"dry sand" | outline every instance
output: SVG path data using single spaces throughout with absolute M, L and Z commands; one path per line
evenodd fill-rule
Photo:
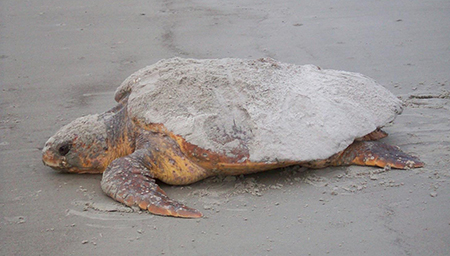
M 3 0 L 0 4 L 1 15 L 0 32 L 1 107 L 0 118 L 0 255 L 207 255 L 450 255 L 450 98 L 450 1 L 403 0 L 399 1 L 238 1 L 144 1 L 23 1 Z M 114 106 L 114 90 L 131 73 L 160 59 L 174 56 L 197 58 L 216 58 L 229 57 L 250 58 L 271 57 L 284 62 L 317 65 L 324 68 L 353 71 L 370 76 L 407 102 L 405 110 L 386 131 L 391 134 L 386 141 L 420 157 L 427 164 L 424 168 L 412 170 L 389 170 L 351 166 L 313 171 L 295 168 L 242 177 L 213 178 L 187 187 L 161 186 L 170 196 L 202 211 L 207 216 L 199 221 L 155 216 L 118 205 L 101 192 L 98 175 L 63 175 L 43 166 L 40 157 L 44 141 L 63 125 L 82 115 L 102 112 Z

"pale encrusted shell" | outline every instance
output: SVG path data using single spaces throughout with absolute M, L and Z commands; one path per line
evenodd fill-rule
M 281 63 L 271 59 L 248 60 L 240 59 L 216 59 L 202 60 L 174 58 L 161 61 L 138 71 L 125 80 L 115 93 L 117 101 L 129 94 L 128 110 L 131 117 L 135 117 L 148 123 L 162 123 L 173 133 L 183 136 L 188 142 L 213 151 L 235 157 L 236 152 L 247 151 L 251 161 L 262 162 L 270 162 L 282 160 L 302 161 L 327 158 L 344 149 L 356 138 L 367 134 L 393 120 L 402 110 L 401 101 L 386 89 L 371 79 L 361 74 L 334 70 L 324 70 L 312 65 L 298 65 Z

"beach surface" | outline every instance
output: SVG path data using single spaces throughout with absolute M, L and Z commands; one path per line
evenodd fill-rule
M 427 1 L 412 0 L 386 1 L 258 1 L 254 0 L 232 1 L 199 0 L 181 1 L 85 1 L 24 1 L 2 0 L 0 8 L 0 255 L 342 255 L 450 255 L 450 29 L 450 2 L 445 0 Z M 80 116 L 103 112 L 115 106 L 114 92 L 124 79 L 139 69 L 163 59 L 175 56 L 198 59 L 231 57 L 256 59 L 267 56 L 286 63 L 317 65 L 322 68 L 358 72 L 375 79 L 404 101 L 405 109 L 395 122 L 383 129 L 390 134 L 384 141 L 420 158 L 426 164 L 422 169 L 394 170 L 354 166 L 312 170 L 296 167 L 245 176 L 212 178 L 187 186 L 160 185 L 170 197 L 203 212 L 202 219 L 182 219 L 157 216 L 120 205 L 105 195 L 100 188 L 101 175 L 78 175 L 58 173 L 42 164 L 41 151 L 46 140 L 65 124 Z

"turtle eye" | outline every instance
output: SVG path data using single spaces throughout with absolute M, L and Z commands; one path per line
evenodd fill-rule
M 62 145 L 58 148 L 58 151 L 61 156 L 65 156 L 70 150 L 71 148 L 71 144 L 67 143 Z

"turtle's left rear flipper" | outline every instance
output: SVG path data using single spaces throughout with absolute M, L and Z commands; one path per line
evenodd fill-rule
M 154 179 L 150 176 L 150 172 L 141 162 L 134 158 L 133 154 L 128 156 L 116 159 L 110 164 L 103 174 L 101 185 L 104 192 L 109 196 L 116 200 L 129 206 L 138 206 L 142 209 L 158 215 L 170 216 L 188 218 L 197 218 L 202 217 L 202 213 L 194 209 L 187 207 L 180 203 L 170 199 L 160 187 L 156 184 Z
M 377 141 L 356 141 L 344 150 L 331 164 L 335 166 L 353 164 L 358 165 L 373 166 L 384 167 L 388 165 L 393 168 L 401 169 L 416 168 L 423 167 L 424 163 L 419 159 L 402 151 L 397 147 L 393 146 Z

